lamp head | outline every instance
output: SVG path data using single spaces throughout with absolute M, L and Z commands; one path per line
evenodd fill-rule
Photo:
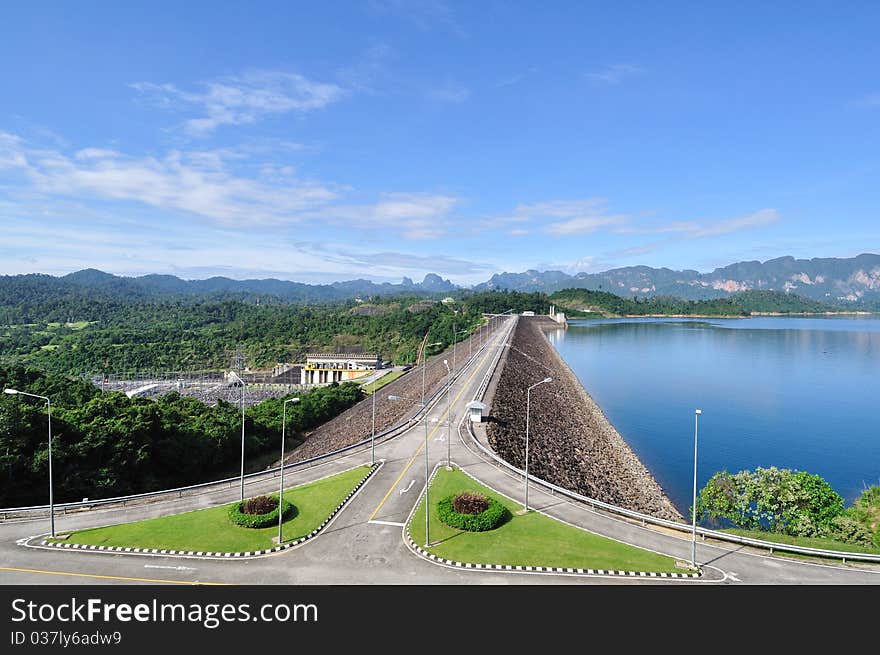
M 543 380 L 543 383 L 548 383 L 552 382 L 552 378 L 550 377 L 548 377 Z
M 298 397 L 293 397 L 295 398 L 288 399 L 284 401 L 285 403 L 289 402 L 295 404 L 299 403 L 300 402 L 300 398 Z
M 19 392 L 16 390 L 11 388 L 7 388 L 2 392 L 8 395 L 17 395 Z
M 700 409 L 696 409 L 695 412 L 696 415 L 700 415 L 702 414 L 702 410 Z
M 399 396 L 395 395 L 389 395 L 387 400 L 394 401 L 402 400 L 403 399 Z

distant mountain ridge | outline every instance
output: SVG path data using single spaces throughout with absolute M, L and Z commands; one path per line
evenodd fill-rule
M 125 277 L 112 275 L 96 269 L 86 269 L 59 277 L 40 276 L 83 287 L 87 287 L 93 291 L 124 292 L 140 297 L 171 294 L 180 296 L 201 295 L 268 296 L 287 301 L 300 302 L 321 302 L 343 300 L 361 296 L 388 295 L 402 293 L 427 294 L 452 292 L 457 286 L 435 274 L 427 274 L 422 282 L 416 283 L 406 277 L 401 284 L 382 283 L 378 284 L 366 279 L 361 279 L 314 285 L 271 278 L 239 280 L 218 276 L 205 279 L 186 280 L 170 275 L 151 274 L 138 277 Z
M 504 273 L 493 275 L 489 281 L 475 286 L 474 291 L 513 290 L 526 292 L 539 291 L 550 294 L 566 288 L 579 288 L 608 291 L 621 296 L 651 297 L 661 295 L 675 296 L 687 299 L 706 299 L 726 297 L 742 291 L 765 290 L 790 292 L 821 302 L 840 304 L 880 304 L 880 254 L 862 254 L 852 258 L 827 258 L 799 259 L 789 256 L 769 260 L 765 262 L 754 261 L 740 262 L 716 269 L 710 273 L 700 273 L 694 270 L 675 271 L 668 268 L 637 266 L 614 269 L 598 273 L 579 273 L 572 275 L 559 271 L 544 271 L 529 270 L 523 273 Z
M 828 304 L 880 309 L 880 255 L 867 253 L 850 258 L 825 258 L 799 259 L 789 256 L 769 260 L 736 262 L 708 273 L 643 266 L 631 266 L 595 273 L 568 274 L 564 272 L 530 270 L 520 273 L 500 273 L 473 287 L 460 287 L 434 273 L 429 273 L 418 284 L 405 276 L 399 284 L 379 283 L 361 279 L 315 285 L 275 279 L 236 280 L 224 277 L 186 280 L 170 275 L 151 274 L 138 277 L 117 276 L 94 269 L 86 269 L 58 277 L 41 274 L 0 276 L 0 306 L 21 301 L 22 295 L 61 293 L 67 289 L 77 289 L 91 296 L 106 298 L 126 297 L 146 300 L 172 296 L 179 298 L 223 297 L 276 299 L 287 302 L 332 302 L 375 296 L 402 294 L 432 296 L 477 291 L 503 290 L 552 293 L 569 288 L 607 291 L 622 297 L 674 296 L 690 300 L 725 298 L 744 291 L 759 290 L 788 292 Z

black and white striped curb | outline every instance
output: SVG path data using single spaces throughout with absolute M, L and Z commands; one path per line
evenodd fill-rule
M 323 530 L 346 505 L 375 472 L 381 467 L 383 463 L 375 463 L 366 475 L 351 491 L 318 527 L 308 534 L 294 541 L 262 550 L 235 552 L 190 551 L 180 550 L 88 545 L 72 543 L 48 542 L 44 536 L 40 543 L 41 547 L 82 551 L 158 555 L 221 559 L 237 559 L 267 555 L 298 546 L 320 534 Z
M 481 570 L 561 574 L 589 576 L 611 576 L 641 578 L 676 579 L 692 579 L 701 577 L 702 571 L 691 573 L 676 573 L 593 569 L 494 564 L 467 563 L 447 559 L 434 555 L 415 543 L 410 534 L 411 516 L 405 528 L 406 538 L 410 549 L 422 557 L 438 564 L 470 570 Z M 433 482 L 440 467 L 434 470 L 429 480 L 429 484 Z M 459 470 L 475 481 L 479 482 L 460 467 Z

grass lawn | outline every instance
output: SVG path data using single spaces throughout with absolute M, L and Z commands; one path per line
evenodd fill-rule
M 362 386 L 363 392 L 370 394 L 378 390 L 402 376 L 406 371 L 391 371 L 372 383 Z
M 723 532 L 784 544 L 797 545 L 799 546 L 858 553 L 873 553 L 880 554 L 880 549 L 842 542 L 826 538 L 817 538 L 799 537 L 765 531 L 738 529 L 728 529 Z
M 278 534 L 277 524 L 271 527 L 258 529 L 245 528 L 232 524 L 226 516 L 230 504 L 222 506 L 129 523 L 74 532 L 64 542 L 92 545 L 220 552 L 254 551 L 273 547 L 273 538 Z M 362 466 L 326 479 L 285 490 L 285 500 L 292 502 L 298 510 L 297 514 L 283 523 L 282 533 L 285 541 L 290 541 L 306 535 L 319 526 L 367 473 L 370 467 Z
M 440 468 L 430 487 L 431 512 L 430 521 L 431 553 L 444 558 L 469 563 L 581 568 L 658 572 L 687 572 L 675 567 L 675 559 L 631 546 L 570 526 L 534 511 L 524 515 L 515 514 L 522 506 L 480 485 L 457 469 L 450 471 Z M 495 499 L 511 510 L 512 518 L 496 529 L 484 532 L 466 532 L 449 527 L 438 519 L 436 507 L 438 501 L 451 494 L 466 490 L 473 490 Z M 425 540 L 424 527 L 424 498 L 413 516 L 409 533 L 418 545 L 423 545 Z

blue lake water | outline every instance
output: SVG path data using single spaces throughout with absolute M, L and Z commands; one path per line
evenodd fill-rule
M 567 329 L 548 333 L 548 337 L 603 411 L 684 514 L 692 502 L 694 409 L 701 408 L 698 445 L 698 484 L 700 489 L 714 472 L 724 469 L 732 472 L 763 466 L 795 469 L 820 474 L 851 504 L 865 486 L 880 481 L 880 316 L 807 318 L 761 317 L 746 319 L 620 319 L 572 321 Z

